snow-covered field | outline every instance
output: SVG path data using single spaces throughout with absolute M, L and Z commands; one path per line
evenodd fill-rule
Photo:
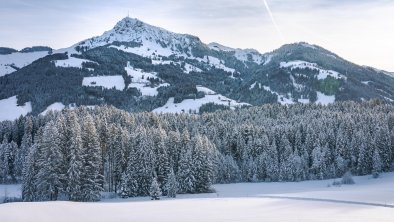
M 68 59 L 64 60 L 59 60 L 55 61 L 55 65 L 58 67 L 71 67 L 82 68 L 82 63 L 87 62 L 93 62 L 88 60 L 82 59 L 81 59 L 73 57 L 69 57 Z
M 282 104 L 283 105 L 290 104 L 294 104 L 294 102 L 291 98 L 291 95 L 288 95 L 289 98 L 287 98 L 284 96 L 274 91 L 268 86 L 263 86 L 264 90 L 271 92 L 273 94 L 277 95 L 278 97 L 278 103 Z M 260 87 L 261 83 L 259 86 Z
M 184 113 L 182 112 L 188 113 L 189 111 L 198 112 L 201 106 L 208 103 L 214 103 L 220 105 L 230 106 L 231 109 L 245 105 L 250 107 L 250 104 L 244 103 L 238 103 L 237 101 L 230 99 L 211 90 L 205 87 L 199 86 L 198 85 L 197 90 L 206 94 L 205 97 L 197 99 L 186 99 L 179 103 L 174 103 L 174 99 L 175 98 L 171 97 L 164 106 L 153 110 L 153 112 L 160 113 Z
M 352 185 L 332 186 L 333 180 L 297 182 L 287 183 L 250 183 L 215 185 L 217 193 L 190 195 L 180 195 L 175 199 L 164 198 L 159 201 L 151 201 L 147 198 L 115 199 L 94 203 L 54 202 L 28 203 L 10 203 L 0 205 L 1 222 L 34 222 L 71 221 L 75 222 L 120 221 L 159 221 L 163 222 L 206 221 L 216 222 L 221 221 L 240 221 L 245 222 L 276 221 L 285 222 L 289 221 L 316 222 L 324 221 L 347 222 L 392 222 L 394 217 L 394 173 L 388 173 L 375 180 L 370 176 L 354 177 L 356 184 Z M 0 190 L 1 195 L 7 187 L 9 194 L 20 192 L 19 186 L 7 186 L 1 185 Z
M 54 103 L 49 106 L 41 113 L 39 114 L 44 115 L 45 115 L 50 111 L 60 111 L 64 109 L 65 107 L 65 105 L 64 104 L 60 102 L 55 102 L 57 103 Z
M 42 51 L 40 52 L 31 52 L 27 53 L 17 52 L 10 54 L 4 55 L 0 55 L 0 76 L 5 76 L 3 75 L 9 74 L 15 71 L 17 71 L 8 65 L 12 64 L 19 68 L 21 68 L 32 63 L 34 61 L 40 58 L 44 57 L 48 55 L 48 51 Z
M 291 99 L 291 94 L 288 95 L 287 98 L 285 96 L 278 93 L 274 91 L 269 87 L 267 86 L 263 86 L 264 90 L 268 91 L 278 96 L 278 103 L 282 104 L 283 105 L 292 104 L 296 103 Z M 316 104 L 327 105 L 334 103 L 336 98 L 335 99 L 335 95 L 329 96 L 324 94 L 320 92 L 317 92 L 317 97 Z M 310 100 L 308 99 L 298 99 L 298 102 L 301 103 L 306 104 L 310 103 Z M 258 83 L 255 83 L 250 86 L 250 89 L 253 89 L 256 85 Z M 259 87 L 261 87 L 261 84 L 259 84 Z
M 27 102 L 24 106 L 18 106 L 17 103 L 17 98 L 18 97 L 14 96 L 6 99 L 0 100 L 0 121 L 10 120 L 14 120 L 18 118 L 22 115 L 24 116 L 28 114 L 28 113 L 32 111 L 31 102 Z M 2 107 L 7 107 L 5 108 Z
M 326 95 L 320 92 L 317 92 L 317 99 L 316 103 L 318 104 L 325 105 L 331 104 L 335 102 L 335 95 L 329 96 Z
M 280 65 L 281 68 L 290 68 L 291 70 L 296 69 L 305 69 L 307 68 L 313 70 L 319 71 L 319 73 L 317 77 L 319 80 L 323 80 L 330 76 L 337 79 L 346 79 L 346 77 L 335 71 L 331 70 L 326 70 L 321 68 L 315 63 L 311 63 L 303 61 L 292 61 L 288 62 L 281 62 Z
M 143 70 L 134 68 L 128 63 L 126 68 L 125 69 L 127 73 L 131 78 L 132 76 L 132 82 L 135 83 L 149 83 L 148 77 L 149 78 L 158 78 L 156 73 L 151 72 L 153 73 L 144 72 Z
M 120 75 L 118 76 L 104 76 L 88 77 L 84 77 L 82 85 L 85 86 L 92 86 L 90 87 L 99 86 L 109 89 L 114 88 L 118 90 L 123 90 L 125 87 L 125 85 L 123 77 Z
M 157 96 L 158 94 L 158 88 L 168 86 L 170 85 L 168 83 L 164 83 L 159 85 L 156 87 L 152 87 L 148 86 L 144 83 L 130 83 L 129 86 L 129 88 L 136 88 L 141 92 L 142 96 Z

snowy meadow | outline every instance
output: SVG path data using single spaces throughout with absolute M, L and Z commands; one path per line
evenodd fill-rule
M 394 173 L 383 173 L 380 178 L 375 179 L 370 176 L 354 177 L 355 185 L 332 186 L 333 182 L 341 179 L 298 182 L 246 183 L 214 185 L 216 193 L 204 194 L 186 194 L 178 195 L 176 199 L 170 198 L 164 198 L 159 201 L 153 201 L 146 197 L 123 199 L 124 198 L 106 199 L 96 203 L 55 202 L 17 203 L 0 204 L 0 215 L 2 215 L 2 221 L 24 222 L 69 221 L 81 222 L 100 221 L 187 221 L 244 221 L 248 222 L 261 221 L 351 221 L 392 221 L 394 208 Z M 21 195 L 19 186 L 7 186 L 10 191 L 9 195 Z M 0 193 L 4 192 L 5 186 L 0 186 Z

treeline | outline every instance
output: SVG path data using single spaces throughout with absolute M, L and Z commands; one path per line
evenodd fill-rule
M 176 193 L 189 193 L 210 192 L 212 183 L 275 181 L 297 181 L 315 179 L 325 179 L 339 177 L 349 171 L 356 175 L 363 175 L 393 170 L 394 140 L 394 106 L 374 101 L 361 103 L 347 102 L 328 106 L 296 104 L 291 106 L 269 105 L 244 109 L 222 111 L 203 115 L 138 113 L 130 113 L 106 106 L 93 109 L 81 108 L 59 112 L 51 112 L 44 116 L 20 118 L 14 122 L 6 121 L 0 123 L 0 137 L 3 141 L 0 147 L 0 182 L 5 183 L 22 183 L 23 199 L 27 201 L 62 200 L 85 201 L 96 201 L 101 198 L 100 191 L 113 192 L 123 197 L 146 196 L 154 192 L 174 197 Z

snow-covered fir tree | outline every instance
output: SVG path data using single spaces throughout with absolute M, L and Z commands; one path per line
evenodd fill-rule
M 175 198 L 178 191 L 178 185 L 175 174 L 173 169 L 171 167 L 170 172 L 168 175 L 167 182 L 165 188 L 167 197 L 174 198 Z
M 67 192 L 70 200 L 79 201 L 83 200 L 83 194 L 81 189 L 82 183 L 82 170 L 83 166 L 82 153 L 82 147 L 81 128 L 79 123 L 75 112 L 71 112 L 68 117 L 68 121 L 69 123 L 68 127 L 70 127 L 70 144 L 69 148 L 70 152 L 69 163 L 69 167 L 67 171 L 68 184 L 67 185 Z
M 158 182 L 156 177 L 154 177 L 150 186 L 149 190 L 149 194 L 152 200 L 160 200 L 160 198 L 162 195 L 162 190 L 161 192 L 160 186 Z
M 56 127 L 55 123 L 51 121 L 45 127 L 43 132 L 42 141 L 39 141 L 38 145 L 40 150 L 41 150 L 38 161 L 39 169 L 37 176 L 36 182 L 39 195 L 39 200 L 57 200 L 60 194 L 65 188 L 61 182 L 63 177 L 65 177 L 65 172 L 62 172 L 62 159 L 63 159 L 60 146 L 60 136 L 57 128 Z
M 81 178 L 81 190 L 83 198 L 82 201 L 96 201 L 100 200 L 102 188 L 103 176 L 100 170 L 102 165 L 102 158 L 100 146 L 98 136 L 92 117 L 88 114 L 84 117 L 82 131 L 82 146 L 81 155 L 82 159 Z
M 164 195 L 183 193 L 209 192 L 211 184 L 216 183 L 249 182 L 254 181 L 295 181 L 341 177 L 348 171 L 355 175 L 363 175 L 390 171 L 393 165 L 394 129 L 394 106 L 372 101 L 361 103 L 350 102 L 338 103 L 328 106 L 320 106 L 299 104 L 286 107 L 275 105 L 217 112 L 200 115 L 176 114 L 130 113 L 105 106 L 94 109 L 81 108 L 59 112 L 48 112 L 46 116 L 33 117 L 22 117 L 15 121 L 0 122 L 0 183 L 21 183 L 24 201 L 54 200 L 95 201 L 100 199 L 100 191 L 112 192 L 123 197 L 148 196 L 152 182 L 155 177 Z M 178 189 L 172 189 L 176 183 Z

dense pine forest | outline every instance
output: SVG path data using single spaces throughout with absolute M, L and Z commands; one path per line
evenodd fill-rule
M 393 170 L 394 148 L 394 106 L 377 101 L 370 101 L 365 103 L 342 102 L 327 106 L 298 104 L 289 106 L 267 105 L 242 109 L 221 111 L 199 115 L 179 114 L 130 113 L 108 106 L 97 107 L 93 109 L 84 107 L 60 112 L 50 112 L 45 116 L 34 116 L 21 117 L 14 121 L 5 121 L 0 123 L 0 183 L 22 183 L 22 201 L 69 200 L 76 201 L 99 201 L 103 192 L 112 192 L 123 198 L 152 195 L 166 195 L 174 198 L 177 193 L 191 193 L 212 192 L 212 183 L 291 181 L 316 180 L 340 177 L 349 171 L 357 176 Z

